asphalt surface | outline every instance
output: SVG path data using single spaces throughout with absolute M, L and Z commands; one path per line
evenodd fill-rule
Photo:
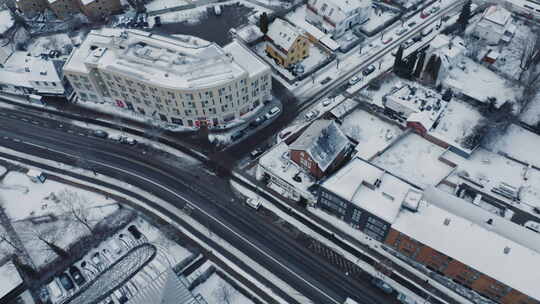
M 159 157 L 152 157 L 151 152 L 144 154 L 138 149 L 89 136 L 87 131 L 49 119 L 36 117 L 26 114 L 10 114 L 10 110 L 5 110 L 0 125 L 0 145 L 19 151 L 62 162 L 74 155 L 83 159 L 76 161 L 77 165 L 93 169 L 98 173 L 113 177 L 145 190 L 181 209 L 189 201 L 205 212 L 196 211 L 191 214 L 200 222 L 205 223 L 215 233 L 258 262 L 315 303 L 342 303 L 348 296 L 363 304 L 390 303 L 395 301 L 374 288 L 367 282 L 354 281 L 330 265 L 324 260 L 310 252 L 273 226 L 261 221 L 253 211 L 247 208 L 231 208 L 230 199 L 234 197 L 233 193 L 224 191 L 212 183 L 200 182 L 197 177 L 179 170 Z M 287 295 L 282 293 L 292 303 L 296 302 Z

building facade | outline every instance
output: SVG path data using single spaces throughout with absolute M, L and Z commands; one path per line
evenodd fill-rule
M 308 39 L 302 34 L 291 24 L 281 19 L 277 18 L 269 27 L 266 37 L 267 41 L 266 46 L 266 52 L 271 57 L 280 65 L 286 68 L 301 61 L 309 56 L 310 43 Z
M 309 0 L 307 4 L 306 17 L 306 21 L 312 24 L 325 33 L 331 34 L 333 38 L 338 38 L 343 35 L 346 31 L 357 25 L 367 21 L 370 16 L 372 1 L 368 0 Z
M 104 29 L 96 31 L 92 31 L 81 46 L 73 51 L 64 67 L 64 74 L 72 85 L 80 101 L 108 103 L 176 125 L 198 128 L 203 125 L 213 128 L 221 127 L 257 109 L 267 100 L 271 99 L 271 75 L 269 66 L 236 41 L 222 48 L 217 45 L 189 36 L 178 38 L 170 38 L 136 30 Z
M 99 20 L 104 18 L 112 14 L 118 13 L 122 11 L 122 6 L 119 0 L 79 0 L 80 4 L 81 12 L 88 17 L 93 20 Z

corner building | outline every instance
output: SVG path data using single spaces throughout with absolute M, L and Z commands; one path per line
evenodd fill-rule
M 271 99 L 271 68 L 257 57 L 246 47 L 235 41 L 222 48 L 216 44 L 195 37 L 176 35 L 171 38 L 137 30 L 112 29 L 108 28 L 90 32 L 82 45 L 73 51 L 64 67 L 64 73 L 81 101 L 113 104 L 166 122 L 189 127 L 199 127 L 205 125 L 211 128 L 220 127 L 256 110 L 265 101 Z

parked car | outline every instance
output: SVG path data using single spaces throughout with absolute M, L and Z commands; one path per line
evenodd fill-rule
M 123 136 L 119 138 L 119 141 L 124 144 L 131 145 L 135 145 L 137 144 L 137 140 L 134 139 L 130 137 Z
M 384 44 L 388 44 L 393 41 L 393 37 L 390 37 L 384 40 L 383 41 L 382 43 Z
M 251 207 L 256 210 L 257 210 L 261 207 L 261 203 L 260 200 L 252 198 L 248 198 L 246 201 L 247 205 Z
M 421 33 L 423 35 L 421 36 L 426 36 L 430 34 L 433 30 L 433 29 L 434 28 L 431 27 L 423 29 Z
M 119 303 L 122 304 L 126 303 L 128 300 L 128 299 L 125 294 L 124 294 L 119 290 L 117 290 L 113 292 L 113 294 L 116 298 Z
M 324 99 L 322 103 L 321 103 L 323 107 L 325 107 L 331 104 L 332 102 L 333 101 L 329 99 L 325 99 L 325 101 Z
M 309 111 L 309 112 L 305 114 L 305 118 L 308 120 L 312 120 L 312 119 L 316 118 L 319 113 L 319 111 L 317 110 L 313 110 Z
M 368 66 L 366 69 L 365 68 L 362 72 L 363 75 L 366 76 L 370 74 L 375 71 L 375 66 L 373 65 Z
M 421 36 L 423 35 L 417 35 L 411 38 L 414 43 L 417 42 L 421 41 L 423 37 Z
M 416 21 L 413 21 L 407 24 L 409 25 L 406 25 L 410 28 L 414 27 L 417 23 Z
M 250 126 L 254 128 L 257 127 L 266 121 L 266 117 L 263 115 L 262 115 L 258 117 L 250 123 Z
M 445 15 L 442 19 L 443 22 L 447 22 L 451 17 L 450 15 Z
M 103 266 L 104 261 L 102 259 L 99 253 L 97 252 L 93 254 L 91 258 L 92 263 L 99 269 L 99 267 Z
M 415 300 L 411 297 L 401 293 L 399 295 L 398 293 L 397 299 L 400 303 L 407 304 L 417 304 L 416 300 Z
M 108 133 L 102 130 L 93 130 L 93 134 L 95 137 L 104 138 L 108 138 Z
M 400 36 L 406 32 L 407 32 L 407 29 L 404 27 L 399 28 L 398 30 L 396 30 L 395 34 L 396 32 L 396 35 Z
M 254 159 L 261 155 L 264 151 L 262 148 L 256 148 L 256 149 L 250 152 L 250 156 L 253 160 Z
M 79 269 L 75 266 L 71 266 L 68 270 L 69 273 L 77 285 L 80 287 L 86 283 L 86 280 Z
M 424 19 L 431 15 L 430 11 L 423 10 L 420 14 L 420 18 Z
M 156 16 L 154 17 L 155 25 L 156 27 L 160 27 L 162 25 L 161 20 L 161 16 Z
M 109 242 L 109 246 L 111 250 L 114 254 L 119 255 L 124 251 L 124 247 L 123 249 L 121 242 L 120 244 L 120 240 L 114 238 Z
M 410 40 L 405 41 L 403 44 L 404 49 L 406 49 L 414 44 L 416 42 L 412 39 L 408 39 Z
M 323 79 L 320 83 L 320 84 L 324 85 L 331 81 L 332 79 L 331 77 L 327 77 Z
M 130 225 L 127 230 L 131 233 L 136 240 L 138 240 L 143 236 L 141 232 L 139 231 L 135 225 Z
M 378 278 L 373 278 L 371 281 L 372 284 L 380 289 L 387 294 L 391 294 L 394 291 L 392 287 L 388 284 L 382 280 Z
M 440 7 L 438 6 L 433 6 L 430 10 L 429 12 L 432 14 L 437 12 L 438 10 L 439 12 Z
M 353 77 L 349 79 L 349 85 L 353 85 L 359 82 L 362 79 L 358 76 L 353 76 Z
M 220 16 L 222 12 L 221 7 L 220 5 L 215 5 L 214 8 L 214 12 L 216 16 Z
M 280 132 L 278 136 L 279 136 L 279 138 L 283 139 L 292 133 L 292 132 L 288 130 L 284 130 Z
M 59 276 L 59 280 L 62 286 L 65 290 L 69 292 L 75 288 L 75 286 L 72 280 L 67 273 L 63 273 Z
M 63 291 L 59 282 L 55 279 L 53 279 L 47 286 L 49 293 L 49 297 L 50 299 L 53 303 L 64 297 L 65 295 Z
M 278 115 L 280 112 L 281 111 L 279 107 L 275 106 L 276 107 L 271 108 L 266 115 L 265 115 L 267 119 L 269 119 L 273 117 L 274 116 Z

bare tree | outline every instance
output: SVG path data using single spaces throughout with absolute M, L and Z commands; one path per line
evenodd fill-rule
M 521 82 L 524 75 L 526 71 L 527 71 L 532 67 L 537 65 L 540 60 L 540 32 L 537 32 L 527 39 L 521 44 L 520 57 L 520 65 L 519 63 L 520 73 L 518 79 Z
M 51 223 L 46 223 L 35 225 L 26 225 L 25 230 L 20 232 L 26 239 L 37 241 L 43 245 L 45 245 L 41 248 L 37 248 L 49 252 L 53 252 L 59 256 L 64 257 L 68 257 L 69 253 L 61 247 L 58 243 L 64 233 L 68 231 L 67 226 L 65 221 L 59 221 Z
M 63 189 L 57 196 L 59 202 L 59 206 L 64 213 L 67 218 L 73 220 L 77 223 L 85 227 L 91 234 L 95 233 L 92 223 L 91 213 L 91 209 L 89 208 L 90 202 L 88 198 L 76 192 L 67 189 Z
M 229 285 L 222 281 L 217 289 L 213 291 L 215 299 L 218 301 L 216 304 L 232 304 L 235 296 L 237 292 L 233 287 Z

